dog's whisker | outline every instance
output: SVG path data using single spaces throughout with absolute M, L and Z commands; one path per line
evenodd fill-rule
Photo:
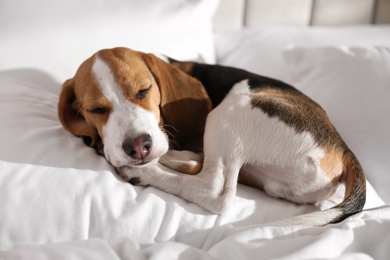
M 173 130 L 177 133 L 178 133 L 177 129 L 173 126 L 168 124 L 163 124 L 162 126 L 164 130 L 169 131 L 165 128 L 167 127 L 171 128 Z
M 169 142 L 175 144 L 173 145 L 178 146 L 178 142 L 175 139 L 175 137 L 171 132 L 164 128 L 161 128 L 161 131 L 166 134 L 167 138 Z

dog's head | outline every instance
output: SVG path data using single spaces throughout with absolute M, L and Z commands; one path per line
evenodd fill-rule
M 86 144 L 95 148 L 110 162 L 116 167 L 129 166 L 139 166 L 155 160 L 167 152 L 169 146 L 169 142 L 163 126 L 168 125 L 175 129 L 172 138 L 177 142 L 187 142 L 202 136 L 206 117 L 211 108 L 211 104 L 206 92 L 200 82 L 151 54 L 146 54 L 125 48 L 104 49 L 98 52 L 81 64 L 74 77 L 63 84 L 58 105 L 59 118 L 64 128 L 75 135 L 83 138 Z

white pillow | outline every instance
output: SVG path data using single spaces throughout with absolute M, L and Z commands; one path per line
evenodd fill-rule
M 217 59 L 218 63 L 231 66 L 238 67 L 266 76 L 270 76 L 289 83 L 292 81 L 288 66 L 285 62 L 282 52 L 291 44 L 308 47 L 318 47 L 346 45 L 368 46 L 379 45 L 390 45 L 390 26 L 352 26 L 348 27 L 312 27 L 308 28 L 286 27 L 275 27 L 256 29 L 245 29 L 237 31 L 220 31 L 215 34 L 215 39 Z
M 63 81 L 73 76 L 80 63 L 100 49 L 122 46 L 142 51 L 168 55 L 174 58 L 184 60 L 202 59 L 207 62 L 213 62 L 215 58 L 212 34 L 212 17 L 219 0 L 142 0 L 104 0 L 100 1 L 84 0 L 55 1 L 47 0 L 23 1 L 2 0 L 0 11 L 0 70 L 31 67 L 48 72 L 56 77 L 59 81 Z
M 0 160 L 4 160 L 12 162 L 68 168 L 69 167 L 80 169 L 103 170 L 110 170 L 111 168 L 107 163 L 103 157 L 97 155 L 93 149 L 86 147 L 80 139 L 76 138 L 68 132 L 64 130 L 58 120 L 57 113 L 57 106 L 59 94 L 61 88 L 60 84 L 47 75 L 35 70 L 16 70 L 5 72 L 7 71 L 0 72 Z
M 295 48 L 285 51 L 285 57 L 293 77 L 293 85 L 318 102 L 327 112 L 330 118 L 345 141 L 361 162 L 368 178 L 386 203 L 390 203 L 390 194 L 388 187 L 390 180 L 390 80 L 390 46 L 386 47 L 349 47 Z

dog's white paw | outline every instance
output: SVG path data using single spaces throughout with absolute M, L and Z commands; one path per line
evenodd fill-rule
M 146 172 L 147 167 L 121 167 L 118 171 L 118 172 L 120 176 L 123 180 L 128 182 L 133 185 L 140 186 L 146 186 L 150 184 L 145 181 L 148 179 L 147 176 L 148 175 Z

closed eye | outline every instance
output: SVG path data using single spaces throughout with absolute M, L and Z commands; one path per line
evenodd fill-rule
M 106 108 L 98 108 L 100 107 L 96 108 L 88 109 L 86 110 L 90 113 L 97 114 L 104 114 L 109 110 Z
M 139 92 L 136 94 L 136 98 L 142 100 L 147 94 L 151 88 L 151 84 L 148 88 L 137 91 Z

